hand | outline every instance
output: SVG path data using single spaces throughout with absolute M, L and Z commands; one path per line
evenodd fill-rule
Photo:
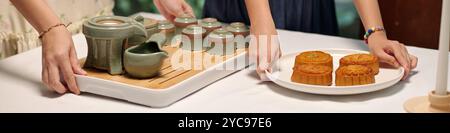
M 77 86 L 75 78 L 74 73 L 84 75 L 87 73 L 78 65 L 78 61 L 75 49 L 73 43 L 71 35 L 64 26 L 60 26 L 54 28 L 48 32 L 43 36 L 42 41 L 43 46 L 42 48 L 43 52 L 42 59 L 42 80 L 45 85 L 50 89 L 62 94 L 69 90 L 73 93 L 80 94 L 80 90 Z
M 264 26 L 260 27 L 256 26 L 252 26 L 250 29 L 251 35 L 252 36 L 250 42 L 249 51 L 250 61 L 256 64 L 256 71 L 262 81 L 266 81 L 270 80 L 266 77 L 265 73 L 265 70 L 272 71 L 270 68 L 273 62 L 279 59 L 282 55 L 279 42 L 277 33 L 274 27 L 270 28 L 267 28 L 271 26 Z
M 368 44 L 372 54 L 373 54 L 379 58 L 381 63 L 382 62 L 383 62 L 391 65 L 397 68 L 399 67 L 403 67 L 405 69 L 405 73 L 402 79 L 403 80 L 404 80 L 408 77 L 411 70 L 415 68 L 416 68 L 418 60 L 416 56 L 409 54 L 404 44 L 401 43 L 397 41 L 388 40 L 384 32 L 375 32 L 368 38 L 369 44 Z
M 154 0 L 154 3 L 157 8 L 162 15 L 168 20 L 172 22 L 173 22 L 176 17 L 185 14 L 195 17 L 195 16 L 190 5 L 188 4 L 183 0 Z

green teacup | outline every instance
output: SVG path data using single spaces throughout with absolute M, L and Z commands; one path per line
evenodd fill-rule
M 190 25 L 194 25 L 198 24 L 198 20 L 194 17 L 187 14 L 182 14 L 182 15 L 174 19 L 174 24 L 176 27 L 176 29 L 175 34 L 178 35 L 182 33 L 183 29 L 189 26 Z
M 169 43 L 172 43 L 173 41 L 173 37 L 175 36 L 175 32 L 176 28 L 172 23 L 166 20 L 163 20 L 158 22 L 158 29 L 159 33 L 164 35 L 166 37 L 166 41 L 163 46 Z
M 103 70 L 107 70 L 110 74 L 114 75 L 123 73 L 122 62 L 122 57 L 124 46 L 127 42 L 127 38 L 134 37 L 147 38 L 147 32 L 142 24 L 138 22 L 131 18 L 118 16 L 98 16 L 100 17 L 95 17 L 88 20 L 83 24 L 83 33 L 86 38 L 88 46 L 88 55 L 84 67 L 90 67 Z
M 183 29 L 182 34 L 183 35 L 181 41 L 181 47 L 183 50 L 192 51 L 202 51 L 203 49 L 203 39 L 206 35 L 206 30 L 200 26 L 196 25 L 189 25 L 189 26 Z
M 233 34 L 223 28 L 219 28 L 211 32 L 207 37 L 208 43 L 210 46 L 206 48 L 206 52 L 213 55 L 219 55 L 223 56 L 227 55 L 231 55 L 235 53 L 235 42 L 233 42 Z
M 225 29 L 234 34 L 235 38 L 236 47 L 237 49 L 248 48 L 249 46 L 249 38 L 246 37 L 249 36 L 250 32 L 249 28 L 243 23 L 241 22 L 234 22 L 232 23 L 226 27 L 227 28 Z
M 124 66 L 126 71 L 128 75 L 134 78 L 150 78 L 157 75 L 163 63 L 163 60 L 168 57 L 168 53 L 160 49 L 162 44 L 163 45 L 165 41 L 165 38 L 163 34 L 155 34 L 145 43 L 135 46 L 129 48 L 125 50 L 124 55 Z
M 199 25 L 204 28 L 207 32 L 206 33 L 207 35 L 211 33 L 213 31 L 222 27 L 222 23 L 220 22 L 215 18 L 205 18 L 201 20 Z

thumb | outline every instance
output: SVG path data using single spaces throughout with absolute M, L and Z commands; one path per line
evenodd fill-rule
M 257 69 L 256 71 L 261 81 L 271 81 L 266 74 L 265 70 Z
M 174 15 L 175 17 L 179 17 L 185 14 L 186 14 L 184 10 L 185 3 L 181 3 L 180 5 L 176 6 L 169 7 L 170 9 L 169 8 L 169 13 Z
M 85 75 L 88 73 L 86 72 L 80 67 L 76 52 L 74 48 L 72 47 L 69 54 L 71 55 L 69 55 L 71 66 L 72 64 L 72 68 L 75 74 Z
M 192 9 L 192 8 L 188 3 L 184 2 L 182 5 L 183 11 L 183 13 L 187 14 L 193 17 L 195 17 L 194 13 Z

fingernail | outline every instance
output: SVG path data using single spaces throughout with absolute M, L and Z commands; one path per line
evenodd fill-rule
M 261 75 L 260 78 L 260 80 L 265 82 L 266 81 L 271 81 L 265 76 Z
M 404 75 L 404 78 L 403 76 L 402 80 L 406 80 L 408 76 L 409 75 Z
M 81 69 L 80 68 L 82 75 L 87 75 L 87 72 L 85 70 Z
M 258 75 L 261 81 L 262 80 L 263 80 L 265 76 L 263 75 L 265 74 L 262 73 L 258 74 Z
M 400 64 L 396 62 L 394 62 L 395 67 L 398 67 L 396 68 L 400 67 Z
M 65 91 L 61 91 L 55 90 L 55 92 L 57 92 L 59 94 L 65 94 L 67 92 Z

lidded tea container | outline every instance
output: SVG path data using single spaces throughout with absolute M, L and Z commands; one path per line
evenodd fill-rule
M 194 25 L 198 24 L 198 20 L 194 17 L 191 16 L 187 14 L 184 14 L 180 16 L 176 18 L 175 17 L 174 24 L 176 27 L 176 34 L 180 34 L 182 32 L 183 28 L 185 28 L 190 25 Z
M 196 25 L 191 25 L 183 29 L 182 34 L 183 35 L 182 38 L 181 48 L 185 50 L 195 51 L 199 51 L 203 50 L 203 39 L 206 35 L 206 30 L 200 26 Z
M 208 44 L 211 46 L 207 48 L 207 52 L 210 54 L 215 55 L 231 55 L 235 53 L 235 46 L 233 41 L 234 35 L 230 32 L 222 28 L 220 28 L 213 31 L 207 36 L 208 40 Z
M 241 49 L 239 48 L 244 48 L 248 47 L 248 43 L 249 41 L 246 37 L 250 34 L 250 30 L 249 29 L 244 23 L 240 22 L 234 22 L 232 23 L 226 27 L 226 30 L 230 31 L 235 36 L 236 48 Z
M 221 22 L 217 21 L 217 19 L 215 18 L 205 18 L 201 20 L 199 25 L 203 27 L 207 32 L 206 34 L 208 34 L 216 29 L 218 29 L 222 27 L 222 26 Z
M 122 56 L 124 48 L 124 45 L 130 37 L 139 38 L 144 38 L 139 40 L 145 40 L 147 37 L 147 32 L 142 24 L 138 22 L 131 18 L 118 16 L 99 16 L 90 19 L 83 23 L 83 33 L 86 38 L 88 46 L 88 53 L 86 61 L 83 67 L 90 67 L 107 71 L 111 74 L 121 74 L 123 70 Z
M 249 29 L 244 23 L 240 22 L 234 22 L 232 23 L 225 28 L 236 36 L 241 35 L 245 37 L 249 35 Z
M 166 42 L 163 44 L 167 44 L 167 42 L 171 43 L 172 41 L 173 36 L 174 38 L 175 33 L 175 29 L 176 29 L 174 25 L 175 24 L 173 24 L 166 20 L 163 20 L 158 22 L 158 32 L 165 36 Z

